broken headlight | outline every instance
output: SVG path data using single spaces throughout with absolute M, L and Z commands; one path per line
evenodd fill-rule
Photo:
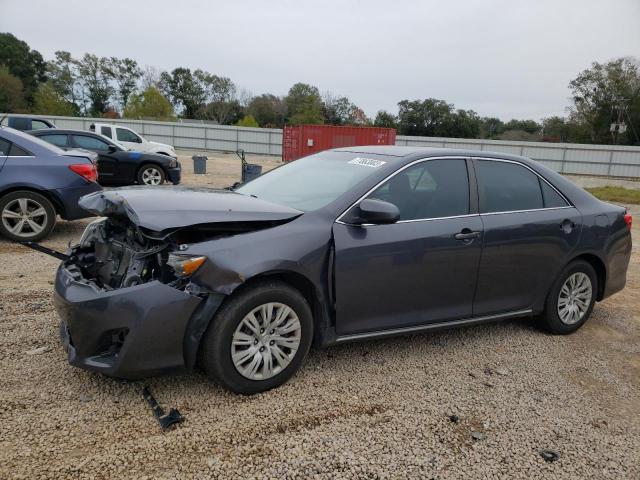
M 203 265 L 206 260 L 206 256 L 191 256 L 185 255 L 169 254 L 167 262 L 167 265 L 171 267 L 178 278 L 185 278 L 190 276 L 198 270 Z
M 79 242 L 80 247 L 88 247 L 95 242 L 96 239 L 100 238 L 99 230 L 104 223 L 108 219 L 105 217 L 101 217 L 89 223 L 85 229 L 83 233 Z

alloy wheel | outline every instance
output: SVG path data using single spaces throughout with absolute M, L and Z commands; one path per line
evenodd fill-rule
M 567 325 L 573 325 L 583 319 L 590 306 L 593 293 L 591 278 L 586 273 L 580 272 L 576 272 L 569 276 L 564 283 L 560 290 L 557 303 L 557 309 L 560 320 Z
M 143 170 L 142 175 L 142 182 L 146 185 L 159 185 L 162 180 L 162 175 L 160 171 L 155 167 L 148 167 Z
M 48 220 L 48 215 L 46 209 L 37 201 L 30 198 L 17 198 L 6 204 L 2 211 L 1 215 L 3 226 L 12 234 L 25 239 L 38 235 L 46 228 Z
M 235 331 L 232 338 L 231 353 L 233 363 L 237 371 L 243 376 L 251 380 L 266 380 L 280 373 L 290 364 L 299 348 L 301 340 L 301 323 L 296 313 L 288 306 L 281 303 L 271 302 L 259 306 L 250 311 L 241 321 Z

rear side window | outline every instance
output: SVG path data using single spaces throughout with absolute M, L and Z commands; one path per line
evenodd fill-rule
M 50 135 L 41 135 L 40 138 L 54 145 L 61 147 L 66 147 L 67 141 L 67 135 L 65 134 L 52 134 Z
M 15 143 L 11 145 L 9 152 L 9 156 L 31 156 L 31 154 L 22 148 L 18 146 Z
M 538 176 L 523 166 L 514 163 L 480 160 L 476 162 L 481 213 L 502 212 L 536 209 L 544 208 L 543 197 Z
M 469 182 L 465 159 L 444 159 L 442 160 L 428 160 L 408 168 L 396 174 L 372 193 L 369 197 L 389 202 L 397 206 L 400 211 L 400 220 L 413 220 L 439 218 L 469 214 Z
M 74 144 L 78 147 L 94 151 L 108 151 L 108 143 L 96 138 L 82 135 L 73 135 Z
M 31 125 L 32 130 L 46 129 L 51 127 L 48 124 L 40 120 L 32 120 L 32 127 Z
M 0 156 L 7 156 L 11 145 L 8 141 L 1 138 L 0 139 Z
M 101 134 L 109 138 L 112 138 L 112 135 L 111 128 L 106 126 L 102 126 L 101 129 Z
M 8 125 L 12 128 L 19 130 L 25 131 L 30 129 L 29 120 L 28 118 L 18 117 L 10 117 L 9 120 Z

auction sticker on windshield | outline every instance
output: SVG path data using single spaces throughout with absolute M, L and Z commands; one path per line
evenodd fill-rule
M 375 168 L 377 168 L 385 164 L 386 162 L 381 160 L 366 158 L 356 157 L 348 162 L 348 163 L 352 164 L 365 166 Z

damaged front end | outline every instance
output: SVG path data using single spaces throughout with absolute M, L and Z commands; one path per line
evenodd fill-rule
M 68 353 L 70 364 L 118 377 L 132 379 L 170 371 L 193 367 L 201 338 L 208 324 L 225 297 L 222 293 L 210 291 L 192 280 L 193 274 L 209 260 L 204 255 L 187 255 L 183 252 L 192 243 L 268 227 L 288 219 L 251 218 L 245 208 L 244 221 L 233 222 L 233 210 L 223 205 L 216 210 L 203 210 L 201 205 L 188 211 L 193 199 L 189 203 L 184 195 L 173 196 L 175 211 L 163 210 L 164 220 L 155 214 L 161 206 L 140 193 L 140 189 L 114 190 L 84 197 L 80 203 L 82 207 L 104 217 L 89 224 L 77 245 L 70 248 L 57 273 L 55 288 L 55 304 L 61 318 L 60 333 Z M 185 218 L 207 220 L 212 220 L 188 225 Z M 163 189 L 165 196 L 171 197 L 171 190 Z M 204 192 L 196 191 L 196 201 Z

